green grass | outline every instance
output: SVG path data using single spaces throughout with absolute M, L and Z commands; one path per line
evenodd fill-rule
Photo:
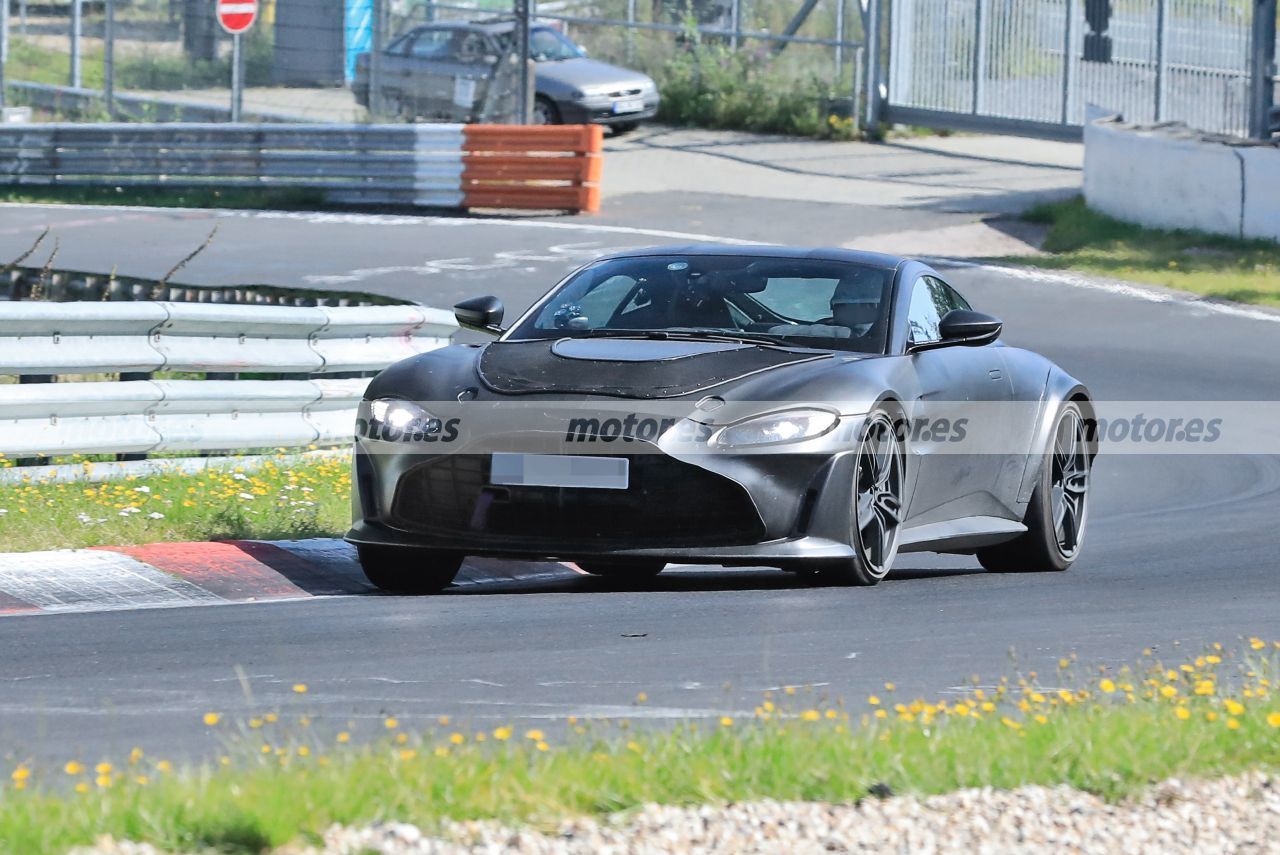
M 20 186 L 16 187 L 0 187 L 0 202 L 30 204 L 34 203 L 116 205 L 167 207 L 286 210 L 313 210 L 325 207 L 324 193 L 307 188 L 259 189 L 237 189 L 157 187 L 51 187 Z
M 284 539 L 343 535 L 350 524 L 350 460 L 346 456 L 321 458 L 294 464 L 276 455 L 255 471 L 245 467 L 214 470 L 200 475 L 167 474 L 93 483 L 29 483 L 0 486 L 0 551 L 16 552 L 62 548 L 226 539 Z
M 1117 801 L 1168 777 L 1214 777 L 1250 769 L 1280 769 L 1280 699 L 1274 696 L 1278 663 L 1263 640 L 1251 639 L 1239 652 L 1213 649 L 1171 670 L 1147 656 L 1138 665 L 1096 672 L 1065 662 L 1042 689 L 1033 674 L 936 703 L 896 698 L 892 688 L 848 706 L 810 689 L 765 694 L 754 716 L 638 730 L 625 721 L 559 722 L 544 731 L 518 731 L 508 726 L 478 730 L 444 719 L 425 725 L 390 718 L 363 726 L 376 734 L 309 714 L 312 696 L 300 685 L 294 702 L 233 725 L 210 710 L 203 723 L 225 739 L 225 754 L 206 766 L 178 768 L 139 749 L 102 767 L 95 758 L 67 756 L 42 767 L 18 755 L 0 780 L 0 836 L 15 853 L 60 852 L 103 834 L 149 842 L 177 851 L 259 852 L 268 847 L 313 840 L 332 823 L 357 824 L 383 820 L 408 821 L 429 829 L 441 821 L 487 818 L 546 827 L 567 816 L 608 814 L 653 802 L 677 805 L 713 804 L 767 798 L 849 803 L 879 792 L 930 794 L 971 786 L 1070 785 Z
M 1087 209 L 1082 198 L 1038 206 L 1024 215 L 1028 220 L 1050 226 L 1044 246 L 1049 256 L 1004 259 L 1010 263 L 1053 269 L 1068 269 L 1173 288 L 1217 299 L 1280 306 L 1280 244 L 1263 240 L 1242 240 L 1197 232 L 1147 229 Z

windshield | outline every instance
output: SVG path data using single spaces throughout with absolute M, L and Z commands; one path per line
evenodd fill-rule
M 510 332 L 508 339 L 614 336 L 634 336 L 723 338 L 883 354 L 887 337 L 891 270 L 843 262 L 722 256 L 671 256 L 611 259 L 587 267 L 566 281 Z

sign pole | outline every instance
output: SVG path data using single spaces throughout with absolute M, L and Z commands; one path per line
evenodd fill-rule
M 241 37 L 238 33 L 233 35 L 232 58 L 232 74 L 231 87 L 232 91 L 231 110 L 231 122 L 236 123 L 242 122 L 243 97 L 243 76 L 241 42 Z

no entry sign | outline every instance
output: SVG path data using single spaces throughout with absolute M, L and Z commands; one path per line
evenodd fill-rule
M 216 15 L 219 23 L 225 31 L 233 35 L 240 35 L 250 29 L 258 17 L 259 5 L 258 0 L 217 0 L 216 7 Z

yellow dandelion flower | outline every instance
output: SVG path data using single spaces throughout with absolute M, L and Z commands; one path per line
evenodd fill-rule
M 825 718 L 829 720 L 833 720 L 837 718 L 839 713 L 834 709 L 827 709 L 824 714 Z
M 384 720 L 384 727 L 387 729 L 395 729 L 399 727 L 399 723 L 397 719 L 393 717 L 389 717 Z
M 144 754 L 143 750 L 139 747 L 134 747 L 130 752 L 128 760 L 130 765 L 136 765 L 143 758 Z
M 1280 728 L 1280 712 L 1273 712 L 1267 716 L 1266 720 L 1268 725 L 1273 728 Z
M 83 794 L 88 793 L 90 789 L 89 783 L 82 781 L 75 785 L 74 789 L 76 793 Z
M 336 737 L 336 741 L 341 744 L 347 744 L 350 740 L 350 733 L 346 731 L 343 731 L 338 733 Z
M 104 789 L 109 788 L 112 784 L 112 777 L 109 775 L 100 775 L 96 777 L 95 782 L 98 787 Z
M 80 775 L 85 771 L 85 767 L 77 761 L 71 761 L 66 763 L 63 769 L 66 775 Z
M 265 722 L 270 723 L 274 723 L 278 721 L 278 714 L 273 712 L 269 712 L 263 716 Z
M 541 752 L 545 752 L 549 750 L 549 746 L 547 742 L 543 741 L 538 741 L 535 746 L 537 750 Z
M 719 724 L 723 727 L 731 727 L 734 723 L 733 719 L 728 716 L 722 716 L 719 720 Z
M 302 745 L 297 748 L 297 752 L 298 756 L 302 757 L 306 757 L 310 756 L 311 752 L 309 747 L 305 745 Z
M 1036 714 L 1034 718 L 1038 723 L 1043 724 L 1047 724 L 1048 718 L 1042 714 Z
M 204 725 L 210 727 L 217 725 L 221 719 L 221 714 L 214 712 L 206 712 L 202 718 Z
M 1116 685 L 1110 678 L 1104 678 L 1099 683 L 1099 689 L 1103 692 L 1109 694 L 1116 692 Z
M 1210 722 L 1216 721 L 1218 717 L 1218 713 L 1212 710 L 1208 710 L 1205 715 L 1206 720 Z
M 162 773 L 167 774 L 171 772 L 173 767 L 171 762 L 167 760 L 161 760 L 156 765 L 157 770 Z
M 1188 720 L 1191 716 L 1191 712 L 1185 707 L 1179 706 L 1174 709 L 1175 716 L 1180 720 Z
M 869 696 L 867 701 L 869 705 L 874 706 L 878 706 L 880 703 L 880 698 L 875 695 Z
M 1178 694 L 1178 689 L 1171 685 L 1161 686 L 1160 693 L 1164 698 L 1169 699 L 1176 697 Z
M 878 719 L 884 719 L 888 717 L 888 713 L 885 709 L 882 708 L 875 710 L 874 716 Z
M 820 720 L 820 714 L 818 710 L 814 709 L 810 709 L 802 712 L 801 719 L 807 722 L 815 722 Z
M 1253 637 L 1249 639 L 1249 643 L 1252 650 L 1260 650 L 1266 647 L 1266 643 L 1261 638 Z
M 1240 725 L 1239 721 L 1233 717 L 1227 720 L 1226 724 L 1227 728 L 1231 730 L 1235 730 L 1239 729 Z
M 540 741 L 545 738 L 542 731 L 538 729 L 531 729 L 525 732 L 525 738 L 532 741 Z
M 493 737 L 500 741 L 510 740 L 513 730 L 510 726 L 504 726 L 495 729 L 493 732 Z
M 95 766 L 95 772 L 99 775 L 108 775 L 114 770 L 111 764 L 107 762 L 101 762 Z
M 440 715 L 437 720 L 438 724 L 443 727 L 450 725 L 450 717 L 447 715 Z
M 1016 730 L 1021 730 L 1021 724 L 1015 720 L 1006 716 L 1001 718 L 1002 724 L 1011 729 Z
M 1233 716 L 1241 715 L 1245 709 L 1243 705 L 1233 699 L 1228 699 L 1224 701 L 1224 706 L 1229 714 Z
M 647 693 L 642 691 L 637 694 L 635 700 L 636 704 L 641 704 L 645 703 L 648 699 Z
M 24 783 L 31 777 L 31 770 L 25 765 L 19 765 L 14 770 L 11 775 L 12 780 L 16 783 Z
M 307 693 L 308 689 L 307 685 L 303 683 L 297 683 L 292 686 L 292 692 L 299 694 L 303 694 Z
M 451 743 L 455 745 L 460 745 L 464 743 L 466 738 L 461 732 L 452 733 L 449 738 Z

